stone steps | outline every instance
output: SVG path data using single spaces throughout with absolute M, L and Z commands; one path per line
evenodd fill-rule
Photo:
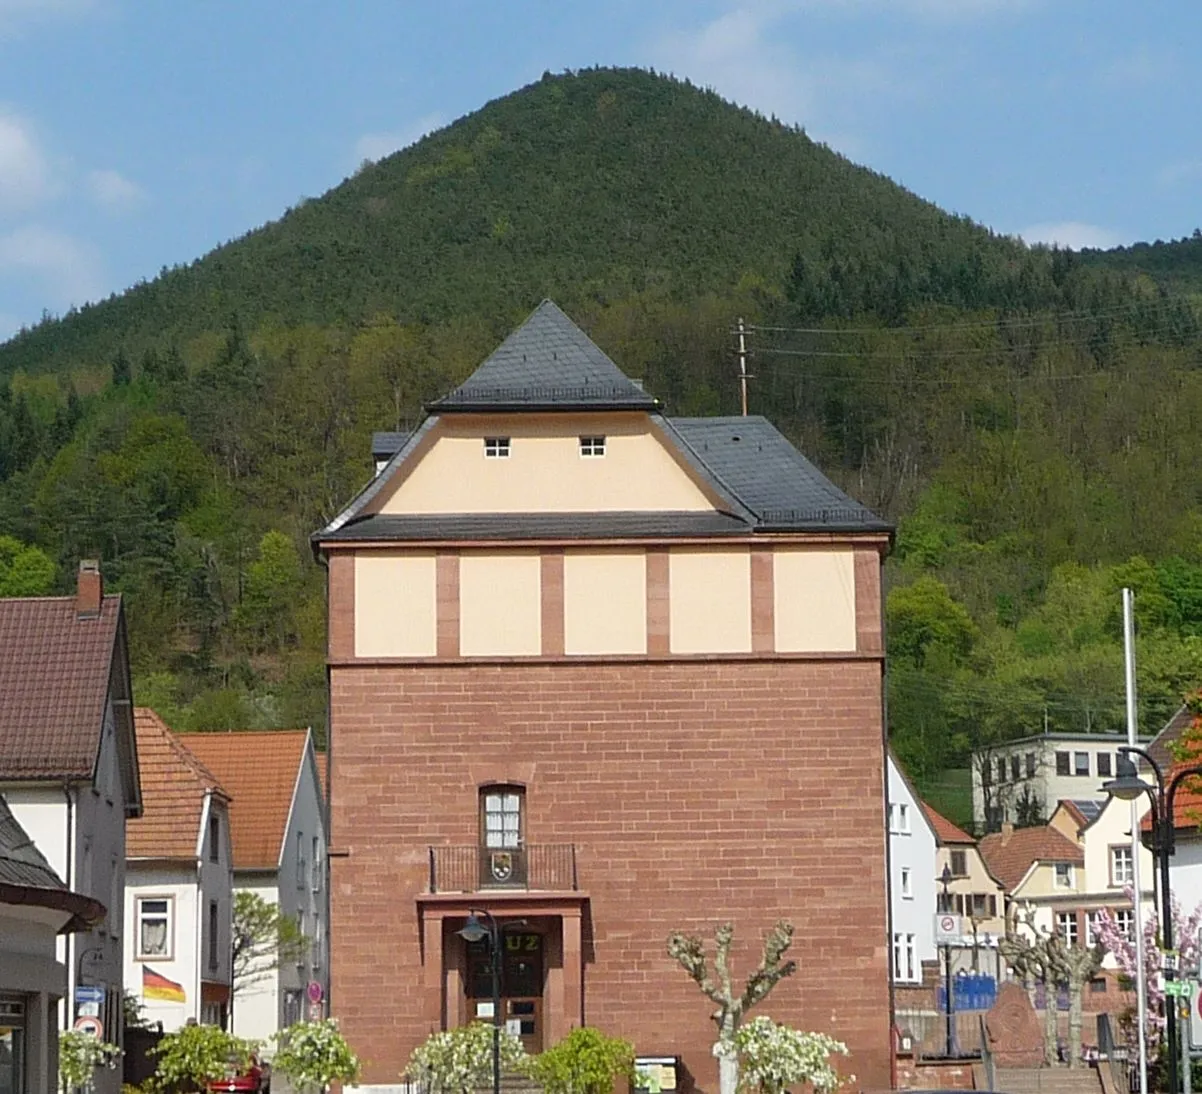
M 1097 1071 L 1091 1068 L 1017 1068 L 997 1069 L 995 1075 L 995 1089 L 1006 1094 L 1102 1094 L 1102 1085 Z

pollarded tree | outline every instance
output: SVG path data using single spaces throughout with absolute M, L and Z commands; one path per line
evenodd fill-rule
M 793 926 L 782 919 L 767 934 L 759 964 L 749 977 L 742 992 L 735 992 L 730 965 L 730 951 L 733 938 L 733 927 L 730 923 L 717 926 L 715 934 L 715 978 L 711 976 L 702 939 L 677 932 L 668 937 L 667 953 L 678 961 L 707 997 L 718 1006 L 712 1016 L 718 1028 L 718 1039 L 713 1050 L 719 1061 L 720 1094 L 736 1094 L 739 1081 L 739 1051 L 735 1036 L 749 1010 L 764 999 L 778 982 L 796 972 L 796 961 L 782 959 L 792 942 Z

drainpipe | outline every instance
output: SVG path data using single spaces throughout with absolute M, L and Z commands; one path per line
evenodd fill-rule
M 74 995 L 76 983 L 75 954 L 75 933 L 69 933 L 65 939 L 65 950 L 67 970 L 67 996 L 63 1006 L 63 1030 L 70 1030 L 73 1026 Z M 69 781 L 64 780 L 63 789 L 66 806 L 66 835 L 65 882 L 68 890 L 75 891 L 75 873 L 73 855 L 74 799 Z

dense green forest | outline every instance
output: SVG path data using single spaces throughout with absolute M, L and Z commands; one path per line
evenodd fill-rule
M 596 70 L 548 77 L 449 126 L 232 244 L 105 302 L 39 324 L 0 347 L 0 596 L 67 588 L 79 556 L 100 555 L 108 584 L 128 597 L 137 697 L 183 729 L 309 724 L 324 731 L 324 573 L 312 562 L 307 539 L 370 474 L 370 431 L 414 424 L 425 401 L 460 381 L 543 296 L 551 296 L 675 414 L 737 413 L 734 321 L 749 324 L 752 410 L 768 415 L 834 480 L 899 525 L 887 576 L 891 739 L 914 776 L 958 821 L 968 818 L 940 789 L 975 744 L 1042 729 L 1117 729 L 1123 717 L 1118 588 L 1137 589 L 1142 722 L 1154 730 L 1202 678 L 1202 450 L 1192 435 L 1202 412 L 1201 240 L 1084 254 L 1028 247 L 945 212 L 786 127 L 682 82 L 638 71 Z

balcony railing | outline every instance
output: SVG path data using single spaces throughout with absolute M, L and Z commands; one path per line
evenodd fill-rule
M 577 889 L 575 846 L 571 844 L 535 844 L 509 849 L 493 849 L 476 846 L 432 846 L 428 847 L 429 863 L 429 889 L 430 893 L 473 892 L 484 890 L 518 890 L 573 891 Z

